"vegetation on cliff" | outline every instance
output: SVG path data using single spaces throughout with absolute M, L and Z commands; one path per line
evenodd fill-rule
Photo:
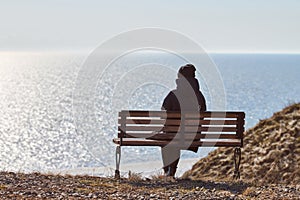
M 254 127 L 244 133 L 244 146 L 242 149 L 242 158 L 240 168 L 242 180 L 255 183 L 266 184 L 274 183 L 277 184 L 300 184 L 300 103 L 288 106 L 281 111 L 276 113 L 269 119 L 262 120 Z M 183 176 L 183 178 L 189 178 L 195 180 L 201 179 L 202 180 L 206 179 L 218 181 L 228 180 L 234 172 L 233 161 L 233 148 L 227 147 L 223 148 L 219 148 L 212 152 L 206 157 L 197 162 L 190 171 L 186 172 Z

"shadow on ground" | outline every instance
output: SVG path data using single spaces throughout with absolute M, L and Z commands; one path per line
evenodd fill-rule
M 252 186 L 251 184 L 242 182 L 241 181 L 231 182 L 216 182 L 210 181 L 196 180 L 180 179 L 173 182 L 161 181 L 131 181 L 127 180 L 126 182 L 131 185 L 134 186 L 141 187 L 145 187 L 150 188 L 148 187 L 156 188 L 177 189 L 184 189 L 189 190 L 203 188 L 209 190 L 219 190 L 228 191 L 234 194 L 240 194 L 244 192 L 247 188 Z

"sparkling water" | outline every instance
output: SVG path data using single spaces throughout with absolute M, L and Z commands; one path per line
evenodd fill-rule
M 60 53 L 0 53 L 0 145 L 0 170 L 29 172 L 36 171 L 42 172 L 72 168 L 114 166 L 114 153 L 115 145 L 111 142 L 117 133 L 117 114 L 120 109 L 136 109 L 159 110 L 164 98 L 171 88 L 175 86 L 176 73 L 180 65 L 187 64 L 181 58 L 167 54 L 155 54 L 129 55 L 124 58 L 120 58 L 106 69 L 105 76 L 99 76 L 94 91 L 93 102 L 93 119 L 86 122 L 75 121 L 74 102 L 84 104 L 87 97 L 74 96 L 74 90 L 78 81 L 78 76 L 85 60 L 87 55 Z M 275 112 L 292 103 L 300 101 L 300 54 L 211 54 L 211 58 L 217 66 L 224 84 L 226 99 L 226 110 L 237 110 L 246 112 L 246 128 L 252 127 L 261 119 L 269 117 Z M 126 79 L 129 70 L 133 70 L 129 66 L 138 66 L 144 63 L 158 63 L 169 67 L 174 73 L 164 74 L 159 71 L 151 71 L 160 79 L 167 79 L 174 84 L 168 87 L 148 81 L 149 72 L 135 70 L 135 76 L 139 76 L 141 82 L 136 89 L 127 94 L 126 88 L 138 83 L 130 83 L 130 77 Z M 124 147 L 123 152 L 122 163 L 130 163 L 161 160 L 160 149 L 156 147 Z M 182 151 L 182 158 L 193 158 L 205 156 L 212 148 L 202 148 L 197 154 L 186 151 Z M 210 92 L 204 82 L 200 71 L 197 76 L 200 82 L 201 88 L 207 100 L 208 110 L 211 105 Z M 80 130 L 82 126 L 86 127 L 85 131 Z M 84 111 L 78 113 L 84 115 Z

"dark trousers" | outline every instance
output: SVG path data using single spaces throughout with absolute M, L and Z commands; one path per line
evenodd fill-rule
M 178 163 L 180 158 L 180 149 L 176 147 L 169 146 L 165 146 L 164 148 L 163 146 L 161 150 L 163 162 L 163 169 L 166 175 L 170 176 L 174 176 L 176 172 Z

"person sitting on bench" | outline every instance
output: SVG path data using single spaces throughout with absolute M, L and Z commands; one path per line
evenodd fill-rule
M 199 83 L 195 77 L 195 73 L 196 69 L 193 64 L 188 64 L 179 68 L 177 81 L 176 82 L 177 88 L 169 93 L 165 98 L 162 106 L 162 110 L 171 111 L 181 111 L 181 113 L 188 111 L 206 111 L 206 102 L 204 97 L 200 90 Z M 175 146 L 169 145 L 162 147 L 161 151 L 162 155 L 163 165 L 163 169 L 166 176 L 174 177 L 175 175 L 180 156 L 180 148 Z M 187 149 L 196 152 L 198 151 L 198 147 L 194 148 L 189 148 Z

